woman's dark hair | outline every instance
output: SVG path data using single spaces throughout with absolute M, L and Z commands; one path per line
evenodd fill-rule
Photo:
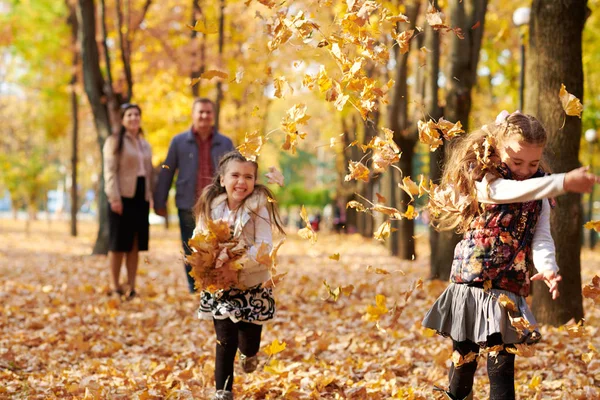
M 142 113 L 141 108 L 137 104 L 131 103 L 125 103 L 120 106 L 120 117 L 122 121 L 126 111 L 133 108 L 137 109 L 141 117 Z M 120 154 L 122 150 L 124 138 L 126 131 L 126 129 L 121 122 L 119 133 L 118 144 L 115 150 L 115 154 Z M 140 133 L 142 132 L 140 128 Z
M 195 216 L 207 220 L 211 218 L 211 204 L 214 199 L 221 194 L 226 193 L 226 189 L 220 184 L 220 178 L 225 175 L 228 163 L 232 161 L 245 162 L 252 163 L 255 167 L 255 180 L 258 172 L 258 165 L 256 162 L 247 160 L 239 151 L 234 150 L 223 155 L 219 162 L 218 170 L 210 184 L 204 188 L 200 197 L 194 207 L 194 212 Z M 269 213 L 271 221 L 280 233 L 285 234 L 278 209 L 275 203 L 267 201 L 266 207 Z M 255 183 L 254 192 L 261 193 L 267 198 L 274 199 L 274 196 L 271 190 L 263 184 Z M 240 207 L 245 203 L 245 198 Z

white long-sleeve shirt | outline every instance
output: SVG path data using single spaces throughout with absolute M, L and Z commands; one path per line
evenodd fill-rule
M 559 268 L 556 263 L 555 247 L 550 228 L 550 206 L 547 198 L 554 197 L 565 193 L 564 186 L 565 173 L 561 173 L 522 181 L 510 180 L 500 178 L 496 179 L 490 174 L 486 175 L 481 182 L 476 182 L 477 198 L 479 202 L 489 204 L 506 204 L 538 200 L 542 199 L 542 210 L 535 229 L 532 246 L 532 251 L 534 266 L 539 273 L 549 271 L 558 272 Z

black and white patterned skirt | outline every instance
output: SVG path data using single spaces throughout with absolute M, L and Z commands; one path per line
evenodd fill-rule
M 248 289 L 242 290 L 233 288 L 228 290 L 222 290 L 212 293 L 205 291 L 201 292 L 200 304 L 198 310 L 198 317 L 202 319 L 224 319 L 229 318 L 236 323 L 240 321 L 258 324 L 262 324 L 274 318 L 275 310 L 275 301 L 273 297 L 272 288 L 264 288 L 258 285 Z

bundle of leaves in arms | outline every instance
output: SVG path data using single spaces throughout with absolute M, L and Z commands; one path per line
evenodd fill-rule
M 244 241 L 233 236 L 227 221 L 221 220 L 214 221 L 210 220 L 207 223 L 207 229 L 197 233 L 189 240 L 188 244 L 192 251 L 192 255 L 186 256 L 186 260 L 191 266 L 190 274 L 195 280 L 196 289 L 212 292 L 222 289 L 228 289 L 234 286 L 239 287 L 239 273 L 243 266 L 243 261 L 246 255 L 247 249 Z

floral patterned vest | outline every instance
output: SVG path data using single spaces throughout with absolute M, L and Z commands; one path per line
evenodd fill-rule
M 503 204 L 482 204 L 483 212 L 473 220 L 469 229 L 455 248 L 451 274 L 451 282 L 484 285 L 486 281 L 490 281 L 492 288 L 503 289 L 526 297 L 530 291 L 530 272 L 533 266 L 532 251 L 532 243 L 536 225 L 542 209 L 542 200 L 521 203 Z M 505 179 L 512 179 L 510 171 L 504 164 L 497 168 Z M 533 177 L 544 176 L 543 172 L 539 169 Z

